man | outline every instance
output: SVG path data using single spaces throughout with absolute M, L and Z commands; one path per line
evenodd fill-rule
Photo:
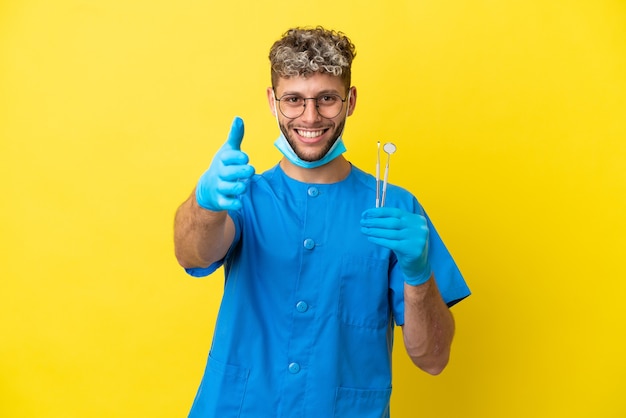
M 391 388 L 391 358 L 394 325 L 401 325 L 407 353 L 418 367 L 432 375 L 442 372 L 448 361 L 455 323 L 448 307 L 469 295 L 469 291 L 454 262 L 417 200 L 407 190 L 389 185 L 384 207 L 376 207 L 376 178 L 351 165 L 342 154 L 345 150 L 342 135 L 347 117 L 355 111 L 358 90 L 351 85 L 351 65 L 356 48 L 345 35 L 319 27 L 290 29 L 270 50 L 272 85 L 267 91 L 268 103 L 281 131 L 275 145 L 284 154 L 278 165 L 258 176 L 241 150 L 244 131 L 242 119 L 235 118 L 228 139 L 216 154 L 208 170 L 201 177 L 193 194 L 180 206 L 175 219 L 175 245 L 178 262 L 193 276 L 207 276 L 223 264 L 226 278 L 223 298 L 204 375 L 189 417 L 388 417 Z

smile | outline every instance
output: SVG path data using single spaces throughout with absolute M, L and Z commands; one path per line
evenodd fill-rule
M 324 134 L 326 130 L 317 130 L 313 131 L 303 130 L 296 129 L 297 134 L 305 138 L 316 138 L 323 135 Z

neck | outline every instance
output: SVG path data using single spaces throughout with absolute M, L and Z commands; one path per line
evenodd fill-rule
M 338 182 L 344 180 L 349 174 L 351 170 L 351 164 L 341 155 L 322 166 L 314 168 L 304 168 L 291 163 L 287 158 L 283 158 L 280 162 L 280 166 L 287 176 L 304 183 L 329 184 Z

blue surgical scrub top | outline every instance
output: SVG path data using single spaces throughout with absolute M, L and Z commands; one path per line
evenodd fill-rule
M 404 324 L 403 275 L 392 251 L 369 242 L 360 230 L 361 213 L 375 205 L 376 185 L 374 177 L 353 166 L 347 179 L 333 184 L 306 184 L 288 177 L 278 165 L 260 175 L 255 175 L 250 181 L 248 190 L 242 197 L 242 209 L 228 212 L 236 227 L 234 242 L 224 259 L 206 268 L 188 269 L 188 273 L 197 277 L 205 276 L 224 265 L 225 287 L 206 368 L 189 417 L 251 417 L 348 418 L 388 417 L 391 388 L 391 366 L 394 326 Z M 449 306 L 468 296 L 470 292 L 456 265 L 429 219 L 429 259 L 442 297 Z M 414 196 L 402 188 L 390 185 L 387 190 L 386 205 L 426 215 Z

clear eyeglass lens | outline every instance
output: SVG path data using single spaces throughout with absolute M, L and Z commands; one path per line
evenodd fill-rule
M 294 119 L 300 116 L 304 113 L 307 101 L 311 100 L 315 101 L 315 105 L 320 115 L 325 118 L 331 119 L 339 115 L 343 106 L 343 100 L 339 95 L 331 94 L 323 95 L 316 98 L 305 98 L 294 95 L 287 95 L 282 97 L 278 100 L 281 113 L 288 118 Z

